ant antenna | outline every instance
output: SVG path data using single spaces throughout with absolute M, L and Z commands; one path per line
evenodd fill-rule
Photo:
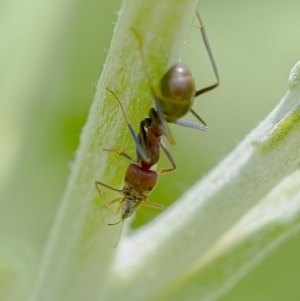
M 118 236 L 117 240 L 114 246 L 114 248 L 116 248 L 118 244 L 120 238 L 124 223 L 124 219 L 122 219 L 116 223 L 110 224 L 107 225 L 111 225 L 109 226 L 120 224 L 118 223 L 122 222 L 120 230 Z

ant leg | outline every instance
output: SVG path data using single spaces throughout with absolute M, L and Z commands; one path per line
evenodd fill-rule
M 142 202 L 141 200 L 141 205 L 148 207 L 159 209 L 161 210 L 164 209 L 164 206 L 159 204 L 148 202 L 147 200 L 143 200 Z
M 162 130 L 164 135 L 172 145 L 176 143 L 168 127 L 164 117 L 155 92 L 152 84 L 150 75 L 149 71 L 147 67 L 146 61 L 143 49 L 143 46 L 142 39 L 139 33 L 132 27 L 131 28 L 131 29 L 137 40 L 143 67 L 152 95 L 154 99 L 158 115 L 162 125 Z
M 122 209 L 124 198 L 119 197 L 117 198 L 116 198 L 108 202 L 107 205 L 110 205 L 114 203 L 119 202 L 119 204 L 116 211 L 117 212 L 113 212 L 110 208 L 110 211 L 114 213 L 115 215 L 119 214 L 121 209 Z M 121 218 L 121 220 L 120 220 L 116 223 L 110 223 L 106 225 L 115 225 L 119 223 L 123 220 L 125 219 Z
M 214 58 L 210 47 L 208 41 L 203 23 L 202 22 L 200 15 L 198 11 L 196 11 L 196 15 L 200 24 L 200 28 L 203 40 L 209 57 L 211 62 L 216 79 L 216 83 L 212 85 L 201 89 L 197 91 L 196 90 L 195 97 L 196 97 L 202 94 L 215 88 L 219 85 L 220 81 L 218 72 Z
M 104 151 L 110 152 L 114 152 L 123 157 L 129 160 L 134 163 L 138 163 L 136 159 L 135 161 L 133 158 L 123 151 L 119 151 L 114 149 L 109 149 L 103 148 Z
M 96 190 L 97 188 L 98 193 L 103 200 L 104 198 L 105 203 L 107 203 L 107 201 L 105 193 L 101 190 L 100 189 L 97 185 L 95 181 Z
M 95 185 L 101 197 L 102 192 L 98 186 L 99 184 L 99 186 L 103 186 L 107 188 L 118 192 L 122 194 L 124 194 L 123 188 L 122 190 L 114 188 L 108 185 L 98 181 L 95 181 Z
M 106 87 L 106 90 L 112 94 L 117 102 L 118 102 L 120 106 L 126 123 L 129 131 L 131 135 L 135 142 L 136 146 L 137 149 L 140 154 L 145 161 L 148 162 L 150 161 L 140 143 L 133 130 L 131 125 L 130 124 L 128 120 L 122 104 L 118 98 L 113 91 Z
M 167 168 L 159 169 L 156 171 L 160 174 L 163 174 L 169 172 L 175 171 L 177 167 L 175 162 L 170 152 L 167 147 L 163 141 L 162 139 L 160 142 L 160 144 L 164 152 L 172 165 L 172 168 Z
M 215 61 L 213 57 L 211 49 L 209 45 L 204 26 L 199 13 L 200 12 L 196 11 L 196 15 L 200 24 L 200 28 L 203 40 L 210 59 L 216 79 L 216 83 L 210 86 L 201 89 L 195 92 L 195 97 L 196 97 L 217 87 L 217 85 L 218 87 L 220 82 L 218 72 Z M 175 123 L 181 126 L 192 128 L 204 131 L 208 131 L 210 129 L 209 128 L 205 121 L 191 108 L 190 111 L 202 124 L 202 125 L 192 122 L 181 119 L 178 119 Z
M 141 147 L 147 155 L 148 156 L 150 162 L 150 157 L 147 147 L 148 149 L 147 143 L 148 145 L 147 137 L 147 133 L 145 129 L 145 126 L 147 129 L 150 125 L 151 121 L 148 120 L 148 117 L 140 122 L 140 130 L 137 136 L 137 138 L 139 141 Z M 137 158 L 136 160 L 123 151 L 119 151 L 114 149 L 107 149 L 105 148 L 102 150 L 110 152 L 114 152 L 123 157 L 129 160 L 134 163 L 139 163 L 141 158 L 141 155 L 138 148 L 136 148 L 137 154 Z
M 114 199 L 108 202 L 107 201 L 107 205 L 110 205 L 115 203 L 118 202 L 120 203 L 117 210 L 116 214 L 117 214 L 121 211 L 120 210 L 119 206 L 122 205 L 123 200 L 122 199 L 121 201 L 122 197 L 118 197 Z
M 122 190 L 116 189 L 101 182 L 95 181 L 95 185 L 100 196 L 104 196 L 104 198 L 106 202 L 105 208 L 106 208 L 112 212 L 112 213 L 117 215 L 120 211 L 122 207 L 124 198 L 120 197 L 118 197 L 108 202 L 107 202 L 105 194 L 100 190 L 99 185 L 103 186 L 110 189 L 121 193 L 124 194 L 124 191 Z M 115 242 L 114 248 L 116 247 L 119 241 L 122 230 L 123 229 L 124 219 L 122 219 L 116 223 L 110 224 L 112 223 L 107 224 L 110 225 L 110 226 L 118 224 L 121 222 L 122 222 L 121 226 L 116 243 Z M 109 206 L 110 205 L 117 202 L 120 202 L 115 213 Z
M 209 128 L 205 121 L 192 109 L 190 109 L 191 113 L 193 113 L 193 114 L 203 125 L 189 121 L 181 119 L 179 119 L 174 123 L 181 126 L 187 127 L 204 131 L 208 131 L 209 129 Z
M 115 215 L 118 215 L 122 207 L 122 197 L 118 197 L 108 202 L 106 202 L 106 203 L 103 207 L 107 208 L 107 209 Z M 108 206 L 117 202 L 119 202 L 119 204 L 116 211 L 114 211 Z
M 205 129 L 203 130 L 208 130 L 208 126 L 206 122 L 199 116 L 201 115 L 198 115 L 191 107 L 190 111 L 203 125 Z
M 101 182 L 95 181 L 95 185 L 98 192 L 101 198 L 102 197 L 104 199 L 105 203 L 105 205 L 101 207 L 105 207 L 106 208 L 114 214 L 118 214 L 120 210 L 119 207 L 122 203 L 122 201 L 119 201 L 123 198 L 122 197 L 118 197 L 108 202 L 106 198 L 106 196 L 104 192 L 99 188 L 100 185 L 105 187 L 123 194 L 124 193 L 123 190 L 116 189 Z M 121 203 L 120 204 L 116 212 L 115 212 L 108 206 L 110 205 L 117 202 Z
M 140 129 L 138 134 L 138 138 L 140 142 L 142 147 L 147 154 L 147 155 L 150 160 L 151 153 L 149 152 L 148 145 L 148 135 L 146 130 L 144 129 L 148 129 L 151 125 L 151 119 L 149 118 L 144 118 L 140 123 Z M 137 160 L 139 163 L 140 159 L 140 155 L 137 150 Z
M 131 27 L 131 30 L 135 36 L 136 40 L 137 40 L 140 53 L 141 59 L 142 59 L 142 63 L 146 76 L 148 83 L 148 84 L 153 95 L 154 96 L 156 95 L 153 88 L 149 71 L 147 67 L 146 61 L 143 49 L 143 44 L 142 39 L 140 35 L 135 29 L 136 28 Z

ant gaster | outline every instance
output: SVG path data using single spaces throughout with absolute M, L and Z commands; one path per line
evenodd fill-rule
M 205 131 L 209 129 L 206 123 L 192 108 L 194 98 L 215 88 L 219 85 L 219 77 L 217 69 L 208 41 L 202 21 L 199 12 L 195 12 L 198 19 L 202 36 L 214 73 L 216 80 L 214 84 L 196 91 L 194 80 L 190 71 L 186 65 L 180 62 L 178 62 L 168 70 L 162 78 L 156 93 L 153 87 L 147 66 L 145 56 L 143 50 L 143 46 L 142 39 L 138 32 L 133 27 L 131 29 L 137 40 L 142 61 L 143 68 L 154 99 L 157 113 L 158 116 L 162 125 L 162 131 L 171 144 L 175 143 L 170 131 L 167 126 L 166 122 L 171 123 L 175 123 L 179 125 Z M 189 111 L 199 120 L 201 124 L 181 119 L 179 119 Z M 145 154 L 139 153 L 143 156 Z

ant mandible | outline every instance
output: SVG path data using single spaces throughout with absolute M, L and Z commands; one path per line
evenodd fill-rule
M 115 225 L 122 222 L 122 224 L 117 241 L 115 245 L 116 246 L 119 240 L 123 225 L 125 219 L 131 216 L 140 205 L 160 209 L 165 208 L 162 205 L 148 202 L 148 196 L 157 184 L 160 174 L 162 174 L 176 170 L 176 164 L 171 154 L 161 138 L 163 134 L 162 129 L 162 124 L 155 110 L 152 108 L 149 113 L 149 117 L 144 119 L 140 123 L 140 130 L 137 137 L 127 119 L 122 103 L 111 89 L 106 88 L 107 91 L 110 92 L 118 103 L 122 111 L 123 116 L 136 145 L 136 150 L 137 156 L 136 160 L 123 151 L 119 151 L 112 149 L 103 149 L 106 151 L 115 152 L 133 162 L 127 167 L 125 174 L 123 189 L 117 189 L 99 181 L 95 181 L 96 187 L 100 195 L 104 195 L 98 186 L 106 187 L 123 195 L 123 197 L 118 197 L 108 202 L 107 205 L 108 205 L 118 202 L 120 203 L 117 209 L 117 214 L 122 209 L 121 214 L 121 218 L 117 223 L 109 224 L 107 225 Z M 169 168 L 158 169 L 158 173 L 150 168 L 158 163 L 160 155 L 160 148 L 161 146 L 172 166 Z M 140 154 L 142 151 L 148 159 L 144 159 Z
M 194 98 L 211 90 L 219 86 L 220 81 L 217 69 L 207 38 L 202 20 L 198 11 L 195 12 L 198 19 L 203 40 L 211 62 L 216 79 L 216 83 L 207 87 L 197 90 L 191 72 L 185 64 L 178 62 L 168 70 L 162 78 L 160 82 L 156 93 L 155 93 L 147 66 L 145 56 L 143 50 L 143 46 L 142 39 L 138 32 L 133 27 L 131 29 L 137 39 L 143 67 L 155 102 L 156 109 L 160 122 L 163 126 L 162 131 L 170 143 L 174 144 L 175 142 L 170 131 L 167 126 L 166 122 L 173 123 L 183 126 L 205 131 L 209 129 L 206 123 L 192 108 Z M 189 111 L 199 120 L 201 124 L 181 119 L 179 119 Z

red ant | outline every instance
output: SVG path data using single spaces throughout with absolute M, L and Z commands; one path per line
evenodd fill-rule
M 191 73 L 185 64 L 179 62 L 169 69 L 160 81 L 158 92 L 154 92 L 143 51 L 142 39 L 137 31 L 133 27 L 131 29 L 137 39 L 144 69 L 152 93 L 155 101 L 156 109 L 151 108 L 149 112 L 149 117 L 142 120 L 140 124 L 140 132 L 136 136 L 130 124 L 127 119 L 123 106 L 112 90 L 105 89 L 112 94 L 119 104 L 130 133 L 135 141 L 137 153 L 137 159 L 135 160 L 124 152 L 110 149 L 104 150 L 115 152 L 133 162 L 128 167 L 125 174 L 125 184 L 123 189 L 119 190 L 98 181 L 95 181 L 96 188 L 101 196 L 103 194 L 99 187 L 100 185 L 123 194 L 123 197 L 118 197 L 107 203 L 108 205 L 119 202 L 118 213 L 122 207 L 121 218 L 118 222 L 110 225 L 122 224 L 116 244 L 117 245 L 125 219 L 132 215 L 135 210 L 141 205 L 161 209 L 165 208 L 162 205 L 151 203 L 147 201 L 149 195 L 156 185 L 160 174 L 170 172 L 176 170 L 176 165 L 169 151 L 161 138 L 164 134 L 171 144 L 175 143 L 173 138 L 168 129 L 166 122 L 173 123 L 183 126 L 197 129 L 207 131 L 208 127 L 204 120 L 191 108 L 193 103 L 194 98 L 202 94 L 215 88 L 219 85 L 219 78 L 218 73 L 199 13 L 195 12 L 199 21 L 202 35 L 216 78 L 216 83 L 212 85 L 196 91 L 195 84 Z M 151 170 L 151 167 L 157 163 L 160 155 L 159 150 L 160 145 L 173 166 L 171 168 L 158 170 L 158 172 Z M 202 124 L 192 122 L 180 119 L 179 118 L 185 115 L 189 110 Z
M 122 222 L 122 226 L 115 246 L 117 245 L 122 229 L 124 220 L 132 215 L 140 205 L 159 209 L 163 209 L 164 206 L 146 201 L 148 200 L 148 196 L 155 187 L 161 174 L 162 174 L 176 170 L 176 165 L 167 147 L 164 143 L 161 138 L 163 134 L 161 121 L 158 117 L 157 112 L 152 108 L 149 112 L 149 117 L 144 119 L 140 123 L 140 130 L 137 136 L 135 134 L 127 118 L 122 104 L 114 92 L 107 88 L 105 89 L 112 94 L 120 106 L 126 123 L 131 134 L 136 144 L 137 154 L 137 159 L 135 160 L 124 152 L 111 149 L 103 149 L 107 151 L 115 152 L 133 162 L 127 168 L 125 175 L 125 184 L 123 189 L 117 189 L 96 180 L 95 183 L 96 187 L 100 195 L 104 195 L 98 186 L 102 186 L 121 193 L 124 197 L 118 197 L 108 202 L 107 205 L 108 205 L 118 202 L 120 203 L 117 209 L 117 214 L 122 209 L 121 214 L 121 218 L 117 223 L 109 224 L 107 225 L 115 225 Z M 160 145 L 173 167 L 170 168 L 158 169 L 158 172 L 151 170 L 152 166 L 158 163 L 160 155 Z M 140 154 L 142 152 L 148 157 L 145 160 Z
M 144 70 L 154 99 L 158 117 L 162 126 L 162 131 L 170 143 L 174 144 L 175 142 L 167 126 L 166 122 L 171 123 L 175 123 L 179 125 L 205 131 L 209 129 L 205 121 L 191 108 L 194 102 L 194 98 L 211 90 L 219 86 L 219 77 L 216 65 L 207 39 L 204 27 L 199 12 L 196 11 L 196 15 L 199 21 L 200 25 L 201 34 L 211 62 L 216 79 L 216 83 L 207 87 L 197 90 L 196 91 L 194 80 L 190 71 L 187 66 L 180 62 L 178 62 L 168 70 L 162 78 L 158 87 L 157 93 L 155 93 L 147 67 L 143 49 L 142 39 L 138 32 L 133 27 L 131 29 L 137 39 L 140 53 Z M 181 119 L 180 118 L 189 111 L 199 120 L 201 124 L 196 123 Z

